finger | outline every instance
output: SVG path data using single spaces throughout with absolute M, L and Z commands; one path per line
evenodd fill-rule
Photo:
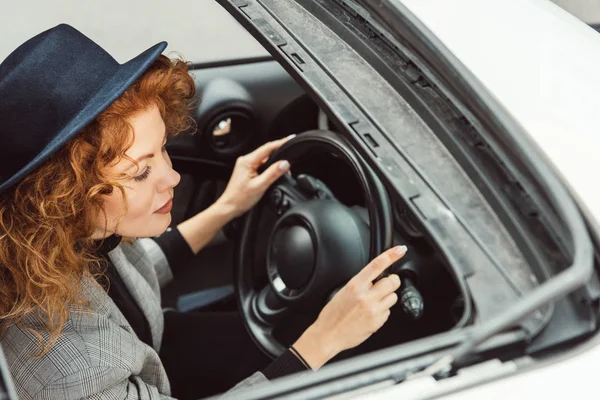
M 407 250 L 406 246 L 396 246 L 382 253 L 374 259 L 356 275 L 356 280 L 357 279 L 365 283 L 370 283 L 395 262 L 404 256 Z
M 398 295 L 394 292 L 393 292 L 384 297 L 383 299 L 380 303 L 381 308 L 384 309 L 389 309 L 392 307 L 397 303 L 398 299 Z
M 391 293 L 395 292 L 399 288 L 401 284 L 399 276 L 395 274 L 392 274 L 388 276 L 377 281 L 370 290 L 370 294 L 377 299 L 383 299 Z
M 389 318 L 391 314 L 391 312 L 388 308 L 387 310 L 385 310 L 382 316 L 382 320 L 381 325 L 382 326 L 386 323 Z
M 256 185 L 263 190 L 265 190 L 278 179 L 283 175 L 289 171 L 290 167 L 290 163 L 286 160 L 282 160 L 273 164 L 254 179 Z
M 252 165 L 257 166 L 261 165 L 261 161 L 268 158 L 272 153 L 280 147 L 286 142 L 296 136 L 295 135 L 291 135 L 285 138 L 269 142 L 259 147 L 252 152 L 247 155 L 247 158 Z
M 377 327 L 375 331 L 377 331 L 386 323 L 389 318 L 391 314 L 390 310 L 389 309 L 385 309 L 377 319 Z

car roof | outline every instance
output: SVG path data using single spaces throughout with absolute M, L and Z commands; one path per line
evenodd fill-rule
M 495 1 L 465 0 L 401 0 L 480 81 L 488 90 L 524 128 L 590 212 L 596 221 L 600 221 L 600 190 L 595 183 L 600 166 L 600 72 L 600 34 L 557 6 L 545 0 L 509 0 Z

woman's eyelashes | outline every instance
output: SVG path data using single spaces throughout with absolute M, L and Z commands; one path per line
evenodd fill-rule
M 151 170 L 151 166 L 147 166 L 143 173 L 134 177 L 133 179 L 137 182 L 139 182 L 143 181 L 148 178 L 149 175 Z
M 132 178 L 137 182 L 140 182 L 146 180 L 149 175 L 151 171 L 151 166 L 148 165 L 144 171 L 143 173 Z M 161 152 L 166 153 L 167 151 L 166 146 L 166 142 L 165 145 L 162 146 L 161 151 Z

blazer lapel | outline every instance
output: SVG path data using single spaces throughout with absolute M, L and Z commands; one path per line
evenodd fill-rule
M 127 258 L 119 246 L 113 250 L 108 254 L 122 280 L 144 315 L 148 321 L 152 337 L 153 347 L 158 353 L 162 339 L 162 334 L 163 316 L 161 306 L 156 294 L 147 281 Z

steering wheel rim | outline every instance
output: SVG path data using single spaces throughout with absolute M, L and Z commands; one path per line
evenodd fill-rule
M 334 154 L 342 158 L 351 169 L 358 180 L 365 197 L 369 219 L 369 242 L 368 261 L 374 258 L 392 245 L 392 214 L 390 202 L 385 188 L 371 169 L 354 150 L 347 141 L 333 132 L 321 130 L 313 130 L 301 134 L 274 152 L 263 168 L 267 168 L 275 162 L 286 158 L 293 166 L 295 161 L 309 154 L 314 154 L 315 150 Z M 276 358 L 287 349 L 273 337 L 275 326 L 265 320 L 257 310 L 257 302 L 264 302 L 268 300 L 268 286 L 261 291 L 256 289 L 253 274 L 254 266 L 247 263 L 254 262 L 254 249 L 253 236 L 260 218 L 263 202 L 248 212 L 243 220 L 239 246 L 235 259 L 235 288 L 239 307 L 246 327 L 251 337 L 262 351 L 272 358 Z

